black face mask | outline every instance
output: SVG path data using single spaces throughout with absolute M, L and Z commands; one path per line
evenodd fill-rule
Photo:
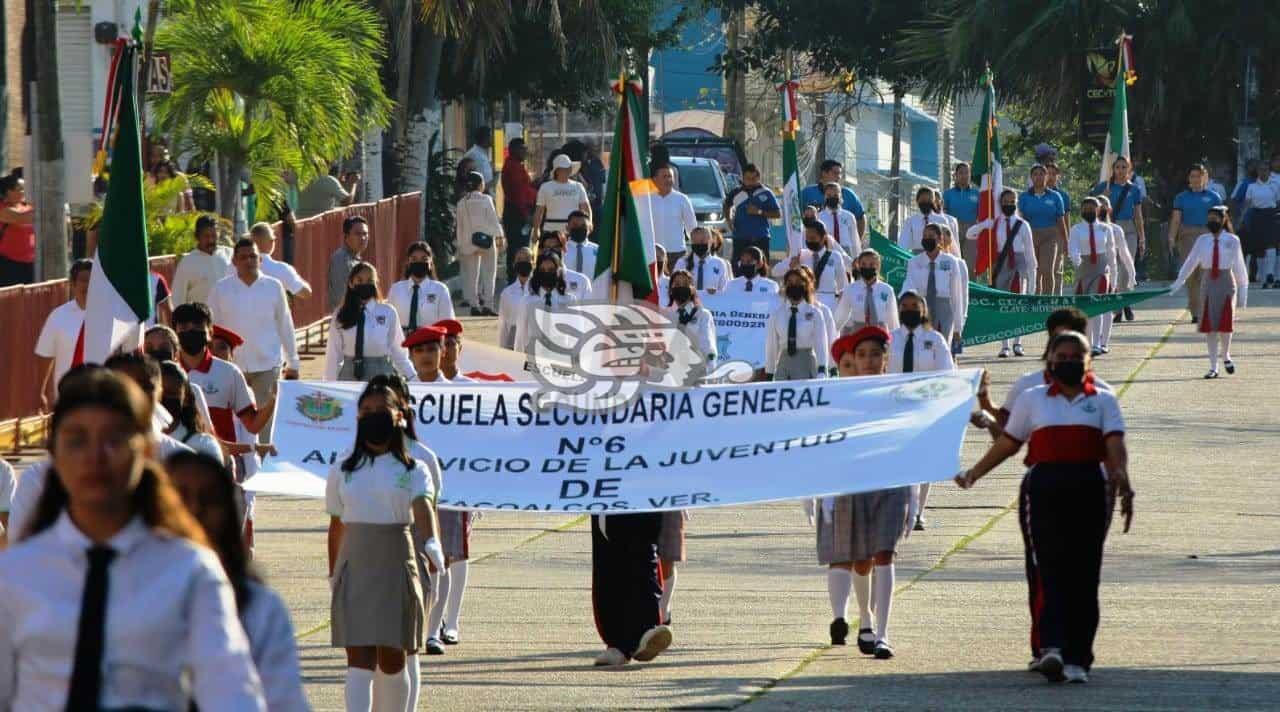
M 749 278 L 753 278 L 757 276 L 759 272 L 757 265 L 754 263 L 747 264 L 743 263 L 739 263 L 737 267 L 738 276 L 741 276 Z
M 803 299 L 805 295 L 805 288 L 801 285 L 793 285 L 787 285 L 785 292 L 788 299 L 794 301 L 799 301 Z
M 862 279 L 870 281 L 876 278 L 878 274 L 877 268 L 871 267 L 861 267 L 859 270 L 859 274 Z
M 811 252 L 816 253 L 820 252 L 826 245 L 822 242 L 810 242 L 806 241 L 806 246 Z
M 208 338 L 205 329 L 194 329 L 178 333 L 178 338 L 181 349 L 188 354 L 193 356 L 201 354 L 204 352 L 208 342 Z
M 170 414 L 176 420 L 180 415 L 182 408 L 182 401 L 176 397 L 170 398 L 166 397 L 161 399 L 161 404 Z
M 1098 219 L 1103 220 L 1107 219 L 1109 212 L 1105 209 L 1100 209 L 1097 214 L 1098 215 Z
M 563 256 L 559 248 L 547 247 L 543 247 L 539 253 L 539 255 L 555 255 L 563 260 Z
M 360 417 L 357 422 L 357 438 L 359 442 L 366 444 L 382 444 L 389 441 L 395 428 L 392 413 L 385 411 L 381 411 Z
M 1054 378 L 1060 383 L 1065 386 L 1072 387 L 1079 387 L 1083 382 L 1085 371 L 1084 363 L 1081 361 L 1062 361 L 1054 364 L 1050 371 Z
M 691 300 L 693 296 L 693 289 L 687 286 L 678 286 L 671 289 L 671 296 L 673 301 L 677 303 L 685 303 Z
M 1012 216 L 1016 213 L 1017 209 L 1017 205 L 1007 205 L 1001 204 L 1001 212 L 1006 216 Z
M 1082 215 L 1083 220 L 1089 223 L 1096 222 L 1097 216 L 1095 212 L 1083 212 Z
M 518 262 L 514 264 L 514 269 L 517 275 L 523 277 L 527 277 L 532 273 L 533 267 L 531 262 Z
M 422 279 L 428 276 L 429 272 L 429 264 L 426 262 L 410 262 L 407 268 L 407 272 L 410 277 L 418 279 Z
M 918 207 L 921 213 L 927 215 L 933 211 L 933 205 L 930 203 L 919 203 Z
M 171 361 L 174 359 L 174 355 L 172 351 L 166 348 L 167 349 L 159 349 L 147 352 L 147 354 L 156 360 L 161 362 L 166 361 Z
M 936 238 L 922 238 L 921 244 L 924 251 L 927 252 L 932 252 L 938 247 L 938 242 Z
M 550 289 L 555 287 L 558 280 L 555 272 L 539 271 L 533 278 L 533 282 L 535 289 L 540 289 L 545 288 Z
M 587 229 L 584 227 L 578 227 L 569 231 L 570 239 L 578 243 L 582 243 L 587 239 L 588 233 Z
M 839 207 L 840 203 L 840 199 L 836 197 L 827 197 L 825 200 L 825 206 L 833 210 Z
M 705 243 L 698 244 L 696 243 L 691 245 L 691 250 L 694 255 L 699 256 L 704 256 L 708 253 L 709 245 Z
M 922 322 L 922 312 L 918 310 L 904 310 L 899 312 L 900 322 L 909 329 L 917 328 Z
M 1206 225 L 1209 231 L 1215 233 L 1222 229 L 1222 222 L 1215 220 L 1209 220 Z
M 377 287 L 372 283 L 361 283 L 352 287 L 352 291 L 361 301 L 375 298 L 377 295 Z

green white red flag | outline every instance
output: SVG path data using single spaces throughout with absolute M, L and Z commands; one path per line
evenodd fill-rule
M 650 198 L 657 191 L 648 175 L 648 116 L 641 98 L 643 89 L 640 82 L 624 75 L 614 82 L 612 87 L 619 100 L 609 169 L 598 232 L 599 247 L 594 278 L 598 289 L 608 289 L 610 302 L 627 303 L 634 299 L 658 303 L 655 236 Z
M 1131 160 L 1127 103 L 1127 86 L 1132 85 L 1137 78 L 1132 66 L 1132 36 L 1122 34 L 1118 41 L 1118 59 L 1115 77 L 1115 92 L 1112 114 L 1100 168 L 1100 182 L 1106 183 L 1111 179 L 1113 165 L 1118 156 Z
M 979 187 L 977 222 L 996 218 L 999 214 L 999 196 L 1003 188 L 1002 162 L 997 128 L 996 103 L 993 76 L 988 68 L 983 78 L 985 97 L 982 113 L 976 131 L 977 138 L 971 168 L 972 179 Z M 996 229 L 994 222 L 992 227 L 982 232 L 979 237 L 976 261 L 974 268 L 975 273 L 985 273 L 992 265 L 998 254 Z
M 798 89 L 798 83 L 790 80 L 777 86 L 780 93 L 783 140 L 783 175 L 784 179 L 782 213 L 783 223 L 786 230 L 789 256 L 799 255 L 804 242 L 802 205 L 801 207 L 796 137 L 799 127 L 799 117 L 796 93 Z

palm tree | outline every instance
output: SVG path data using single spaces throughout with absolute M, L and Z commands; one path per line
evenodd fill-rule
M 385 126 L 392 106 L 377 76 L 385 51 L 382 28 L 377 15 L 360 0 L 178 0 L 169 4 L 170 13 L 157 30 L 156 47 L 182 59 L 174 64 L 174 92 L 155 101 L 157 119 L 179 146 L 194 148 L 201 156 L 218 159 L 219 214 L 234 219 L 239 199 L 239 182 L 243 175 L 265 199 L 258 202 L 260 215 L 279 199 L 285 170 L 294 172 L 303 186 L 356 145 L 368 128 Z

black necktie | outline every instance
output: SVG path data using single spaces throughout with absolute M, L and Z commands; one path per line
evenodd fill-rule
M 96 545 L 87 551 L 89 566 L 82 598 L 74 658 L 66 710 L 98 710 L 100 705 L 107 599 L 109 586 L 108 567 L 116 553 L 112 548 Z
M 704 288 L 703 283 L 703 272 L 705 263 L 705 259 L 701 259 L 698 264 L 696 282 L 696 289 L 701 292 Z
M 548 310 L 552 307 L 552 291 L 547 291 L 545 295 L 545 305 Z
M 354 360 L 353 375 L 356 381 L 363 380 L 363 368 L 366 314 L 365 308 L 362 306 L 357 318 L 354 354 Z
M 753 290 L 752 280 L 747 278 L 745 288 L 745 292 L 752 292 Z
M 903 362 L 903 373 L 912 373 L 914 370 L 914 332 L 909 330 L 907 338 L 904 345 Z
M 583 253 L 584 251 L 582 243 L 578 243 L 576 259 L 576 265 L 575 270 L 580 273 L 583 271 Z
M 787 355 L 794 356 L 797 351 L 797 322 L 798 306 L 792 306 L 788 327 L 787 340 Z
M 417 330 L 417 325 L 419 309 L 419 302 L 420 284 L 414 284 L 412 288 L 412 293 L 408 321 L 407 332 L 411 332 Z

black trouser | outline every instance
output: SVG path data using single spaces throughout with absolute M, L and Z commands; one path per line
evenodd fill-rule
M 512 207 L 506 207 L 502 219 L 503 229 L 506 241 L 506 249 L 505 276 L 506 284 L 511 284 L 516 278 L 514 270 L 514 260 L 516 252 L 523 247 L 529 247 L 529 237 L 525 230 L 528 225 L 528 221 L 519 215 L 519 211 Z
M 748 237 L 740 237 L 735 235 L 733 239 L 732 261 L 735 266 L 740 256 L 744 250 L 750 247 L 756 247 L 760 249 L 765 260 L 769 260 L 769 254 L 770 240 L 768 236 L 756 238 Z
M 34 269 L 34 263 L 19 262 L 0 256 L 0 287 L 24 284 L 30 284 L 35 282 Z
M 662 519 L 661 513 L 609 515 L 602 534 L 599 516 L 592 516 L 592 596 L 596 627 L 606 646 L 616 648 L 628 657 L 634 655 L 645 632 L 659 624 L 661 588 L 658 564 L 657 545 Z
M 1032 648 L 1060 648 L 1065 663 L 1089 669 L 1094 659 L 1092 649 L 1099 621 L 1098 593 L 1104 544 L 1112 508 L 1105 480 L 1098 464 L 1060 464 L 1042 463 L 1033 467 L 1024 478 L 1019 505 L 1027 557 L 1026 563 L 1032 613 Z

